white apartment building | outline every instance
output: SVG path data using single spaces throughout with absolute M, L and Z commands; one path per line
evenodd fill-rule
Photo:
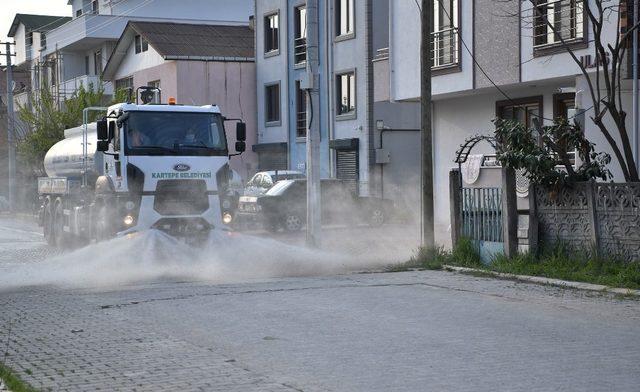
M 115 45 L 129 20 L 148 21 L 179 21 L 185 23 L 247 25 L 253 12 L 253 0 L 235 0 L 231 2 L 224 0 L 192 0 L 187 3 L 170 0 L 68 0 L 71 7 L 72 17 L 47 33 L 46 44 L 41 46 L 38 55 L 33 57 L 32 73 L 34 73 L 32 90 L 37 90 L 44 82 L 49 86 L 56 97 L 61 101 L 68 97 L 82 85 L 86 88 L 90 85 L 103 87 L 105 94 L 110 95 L 114 90 L 113 84 L 103 82 L 101 75 Z M 16 37 L 17 46 L 21 46 L 20 37 Z
M 530 1 L 458 0 L 434 0 L 433 110 L 436 242 L 450 244 L 449 172 L 455 165 L 456 152 L 465 139 L 477 134 L 491 134 L 493 130 L 492 120 L 498 117 L 519 119 L 531 125 L 534 119 L 541 119 L 544 126 L 559 116 L 571 116 L 584 110 L 584 131 L 599 151 L 611 152 L 603 136 L 590 119 L 593 114 L 590 97 L 580 70 L 551 29 L 535 15 Z M 420 102 L 420 20 L 419 1 L 391 1 L 389 9 L 389 56 L 377 64 L 375 82 L 376 100 L 390 102 Z M 569 43 L 577 57 L 590 67 L 589 72 L 595 72 L 596 57 L 591 28 L 581 0 L 560 0 L 537 3 L 540 8 L 559 29 L 564 40 Z M 387 167 L 419 180 L 419 168 L 411 158 L 392 153 Z M 631 82 L 625 72 L 621 95 L 627 114 L 628 129 L 631 129 Z M 617 34 L 617 12 L 604 27 L 603 35 L 608 42 L 614 42 Z M 609 166 L 617 180 L 621 180 L 621 172 L 615 161 Z M 476 153 L 493 154 L 489 146 L 480 146 Z

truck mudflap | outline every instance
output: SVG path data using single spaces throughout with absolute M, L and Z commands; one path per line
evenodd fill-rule
M 181 218 L 163 218 L 157 221 L 152 227 L 154 229 L 160 230 L 173 237 L 183 240 L 188 243 L 205 241 L 208 237 L 210 232 L 213 228 L 213 226 L 203 218 L 199 217 L 187 218 L 179 217 Z

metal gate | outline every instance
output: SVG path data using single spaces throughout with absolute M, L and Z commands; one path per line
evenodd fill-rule
M 503 235 L 502 198 L 502 192 L 501 188 L 464 188 L 463 186 L 461 197 L 462 226 L 461 231 L 462 236 L 471 240 L 478 246 L 481 257 L 486 262 L 490 261 L 495 254 L 504 252 Z

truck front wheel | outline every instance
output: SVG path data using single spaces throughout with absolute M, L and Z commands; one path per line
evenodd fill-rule
M 97 216 L 96 225 L 96 242 L 106 241 L 114 237 L 115 234 L 113 230 L 113 226 L 109 215 L 106 206 L 102 205 L 104 206 L 99 207 Z
M 54 238 L 52 231 L 53 225 L 53 213 L 52 209 L 51 202 L 47 202 L 44 207 L 43 216 L 43 231 L 44 237 L 48 245 L 55 245 Z
M 55 206 L 52 211 L 53 211 L 52 227 L 51 230 L 52 241 L 54 245 L 60 248 L 66 247 L 68 243 L 68 237 L 64 231 L 64 214 L 61 200 L 59 199 L 55 202 Z

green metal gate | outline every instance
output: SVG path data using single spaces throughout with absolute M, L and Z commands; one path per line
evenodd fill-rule
M 462 187 L 461 201 L 462 223 L 461 232 L 462 236 L 471 240 L 478 246 L 480 254 L 484 262 L 489 262 L 495 254 L 504 252 L 503 233 L 502 202 L 502 192 L 501 188 L 466 188 Z

